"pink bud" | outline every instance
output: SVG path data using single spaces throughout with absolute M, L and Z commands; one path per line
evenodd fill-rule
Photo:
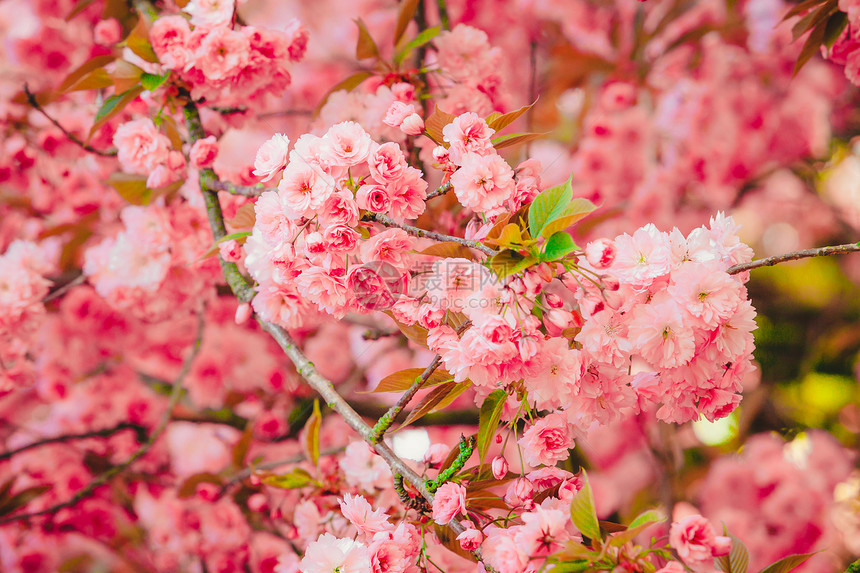
M 424 123 L 422 118 L 417 113 L 413 113 L 405 118 L 399 128 L 406 134 L 415 136 L 420 135 L 424 132 Z
M 195 492 L 197 496 L 206 501 L 215 501 L 218 497 L 220 488 L 212 483 L 204 482 L 196 485 Z
M 552 336 L 558 336 L 566 329 L 572 326 L 572 312 L 559 308 L 554 308 L 547 311 L 543 314 L 543 321 L 548 333 Z
M 484 538 L 484 536 L 482 532 L 474 527 L 470 521 L 465 521 L 465 520 L 460 523 L 467 529 L 459 534 L 456 539 L 460 541 L 460 545 L 462 549 L 469 551 L 477 549 L 481 544 Z
M 610 267 L 614 260 L 617 252 L 614 242 L 606 238 L 602 238 L 591 242 L 586 245 L 585 252 L 586 259 L 590 265 L 597 269 L 604 269 Z
M 105 20 L 100 20 L 93 29 L 94 41 L 97 45 L 104 46 L 109 46 L 115 44 L 120 41 L 122 33 L 122 29 L 119 21 L 113 17 Z
M 501 444 L 503 440 L 501 434 L 497 434 L 495 440 L 495 441 L 497 444 Z
M 600 278 L 606 290 L 611 291 L 615 291 L 619 290 L 620 286 L 620 282 L 614 276 L 608 275 L 604 275 Z
M 544 293 L 544 301 L 545 305 L 551 308 L 559 308 L 563 306 L 563 302 L 561 298 L 557 295 L 553 293 Z
M 523 505 L 533 497 L 535 492 L 532 484 L 526 477 L 521 477 L 510 483 L 506 491 L 504 498 L 505 502 L 512 507 L 517 507 Z
M 509 468 L 509 464 L 503 456 L 498 456 L 493 459 L 492 464 L 492 471 L 493 475 L 497 480 L 501 480 L 507 475 Z
M 242 303 L 237 307 L 235 317 L 235 323 L 238 325 L 242 325 L 250 318 L 252 311 L 251 305 L 248 303 Z
M 261 493 L 256 493 L 249 496 L 247 501 L 247 505 L 250 510 L 256 512 L 262 512 L 268 510 L 268 502 L 265 495 Z
M 394 101 L 387 111 L 383 121 L 385 124 L 395 128 L 399 128 L 407 117 L 415 113 L 415 107 L 411 104 L 407 104 L 400 101 Z

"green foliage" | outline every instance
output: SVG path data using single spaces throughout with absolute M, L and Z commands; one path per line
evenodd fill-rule
M 495 390 L 486 398 L 481 407 L 479 415 L 479 424 L 477 438 L 477 444 L 480 463 L 483 464 L 485 457 L 494 438 L 500 418 L 507 396 L 502 389 Z

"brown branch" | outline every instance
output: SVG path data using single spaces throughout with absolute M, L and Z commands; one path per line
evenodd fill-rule
M 494 256 L 499 252 L 478 242 L 469 240 L 455 236 L 447 235 L 409 225 L 398 223 L 391 218 L 382 214 L 369 212 L 364 215 L 364 220 L 371 220 L 382 224 L 386 226 L 399 228 L 411 235 L 421 238 L 428 238 L 442 242 L 453 242 L 471 248 L 478 250 L 489 256 Z
M 109 150 L 105 151 L 94 148 L 74 135 L 65 128 L 42 107 L 33 93 L 29 89 L 28 85 L 25 83 L 23 89 L 29 104 L 51 122 L 55 126 L 71 141 L 86 151 L 105 157 L 113 157 L 117 155 L 117 150 Z
M 86 280 L 86 276 L 82 273 L 73 279 L 57 287 L 48 293 L 42 301 L 43 304 L 60 297 L 73 287 L 83 284 Z
M 435 190 L 431 192 L 425 197 L 425 201 L 447 194 L 452 188 L 452 183 L 448 182 L 441 185 Z
M 223 495 L 231 486 L 251 476 L 255 471 L 264 470 L 271 470 L 282 466 L 300 463 L 306 459 L 305 454 L 298 454 L 289 458 L 265 462 L 245 469 L 239 472 L 226 481 L 222 486 L 219 492 L 219 497 Z M 345 447 L 333 448 L 320 452 L 320 456 L 327 456 L 336 454 L 344 451 Z
M 257 197 L 266 191 L 272 190 L 261 185 L 253 186 L 243 186 L 237 185 L 227 182 L 215 180 L 210 180 L 208 184 L 209 189 L 216 191 L 224 191 L 234 195 L 238 195 L 248 197 Z
M 189 372 L 193 363 L 201 347 L 205 320 L 202 311 L 200 311 L 196 336 L 190 352 L 184 361 L 181 369 L 175 380 L 168 402 L 167 407 L 157 425 L 146 441 L 130 456 L 122 463 L 111 468 L 101 474 L 67 501 L 36 512 L 8 516 L 0 519 L 0 525 L 16 521 L 25 520 L 47 515 L 52 516 L 61 510 L 72 507 L 81 501 L 91 496 L 100 486 L 104 485 L 113 477 L 126 469 L 148 452 L 164 431 L 171 419 L 171 415 L 182 394 L 182 383 Z
M 6 452 L 0 453 L 0 461 L 6 460 L 20 453 L 45 445 L 56 443 L 63 443 L 83 439 L 101 437 L 109 437 L 124 430 L 131 430 L 135 431 L 139 442 L 144 442 L 147 438 L 146 428 L 138 424 L 126 422 L 122 422 L 112 427 L 75 434 L 68 434 L 45 438 Z
M 426 384 L 428 380 L 441 364 L 442 358 L 437 353 L 431 362 L 422 373 L 405 392 L 391 408 L 381 417 L 371 431 L 370 438 L 373 443 L 381 440 L 385 432 L 395 421 L 397 417 L 408 404 L 419 390 Z M 466 321 L 457 330 L 458 335 L 462 334 L 471 324 L 471 321 Z
M 784 262 L 806 258 L 824 256 L 837 255 L 860 251 L 860 243 L 847 244 L 800 250 L 749 262 L 737 264 L 730 267 L 725 271 L 729 274 L 734 274 L 761 267 L 772 266 Z

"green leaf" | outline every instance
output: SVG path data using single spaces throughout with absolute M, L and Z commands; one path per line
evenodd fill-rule
M 787 12 L 783 18 L 785 20 L 793 16 L 799 15 L 804 12 L 813 8 L 827 1 L 828 0 L 804 0 L 796 4 Z
M 131 204 L 136 205 L 148 205 L 152 198 L 152 191 L 146 187 L 146 176 L 123 173 L 114 173 L 107 178 L 106 183 L 114 188 L 119 194 L 124 199 Z
M 582 472 L 583 487 L 573 498 L 570 508 L 571 520 L 581 533 L 589 538 L 595 543 L 600 540 L 600 530 L 594 502 L 593 494 L 587 477 L 587 473 L 584 469 Z
M 829 18 L 825 27 L 825 31 L 823 40 L 823 44 L 828 48 L 832 48 L 837 39 L 838 39 L 847 26 L 848 22 L 847 14 L 843 12 L 837 12 Z
M 312 414 L 307 421 L 304 427 L 305 434 L 304 438 L 307 451 L 311 462 L 316 466 L 318 463 L 320 452 L 320 445 L 319 441 L 322 418 L 318 399 L 315 399 Z
M 491 139 L 491 143 L 496 150 L 498 150 L 529 142 L 545 136 L 545 133 L 516 133 L 502 136 Z
M 43 485 L 26 488 L 5 499 L 0 506 L 0 517 L 13 512 L 23 507 L 30 502 L 48 491 L 53 487 L 50 485 Z
M 574 242 L 571 236 L 566 231 L 558 231 L 549 238 L 544 246 L 544 250 L 541 259 L 548 261 L 554 261 L 562 259 L 568 254 L 578 249 L 578 245 Z
M 548 221 L 544 227 L 541 234 L 545 237 L 550 237 L 555 233 L 563 231 L 581 220 L 598 208 L 590 201 L 584 198 L 575 198 L 568 203 L 560 212 L 554 215 L 552 220 Z
M 619 547 L 632 540 L 642 532 L 655 525 L 659 521 L 663 519 L 656 511 L 652 510 L 645 513 L 653 513 L 658 516 L 654 519 L 636 522 L 646 514 L 641 515 L 634 521 L 635 525 L 631 524 L 625 531 L 616 534 L 612 536 L 609 542 L 610 546 Z
M 424 368 L 409 368 L 391 374 L 382 379 L 377 386 L 372 392 L 375 393 L 401 391 L 407 390 L 424 372 Z M 453 376 L 445 370 L 441 368 L 437 368 L 428 378 L 422 386 L 422 388 L 433 386 L 453 380 Z
M 458 243 L 450 241 L 437 242 L 419 252 L 419 254 L 448 258 L 464 258 L 468 260 L 474 260 L 474 256 L 468 247 Z
M 294 468 L 290 473 L 279 475 L 274 475 L 265 477 L 260 481 L 269 486 L 284 489 L 295 489 L 304 487 L 316 483 L 307 471 L 300 468 Z
M 438 35 L 443 30 L 439 26 L 427 29 L 418 34 L 415 38 L 405 45 L 394 57 L 394 62 L 399 65 L 410 55 L 413 50 L 429 42 Z
M 380 59 L 380 54 L 377 45 L 371 36 L 365 24 L 361 18 L 355 20 L 359 30 L 359 33 L 356 48 L 356 58 L 360 60 L 361 59 L 373 58 Z
M 253 427 L 249 424 L 244 431 L 239 439 L 233 447 L 232 452 L 232 462 L 237 467 L 243 467 L 253 439 Z
M 537 195 L 530 205 L 528 216 L 529 230 L 532 237 L 535 238 L 542 235 L 543 230 L 546 225 L 560 215 L 572 199 L 571 177 L 566 183 L 546 189 Z
M 83 78 L 91 74 L 97 70 L 102 69 L 106 65 L 114 61 L 116 57 L 112 55 L 104 55 L 91 58 L 73 71 L 69 73 L 57 89 L 58 92 L 68 91 Z
M 408 26 L 409 22 L 413 19 L 419 4 L 419 0 L 403 0 L 399 11 L 394 34 L 394 44 L 397 45 L 400 41 Z
M 500 114 L 495 112 L 486 118 L 486 121 L 490 128 L 498 132 L 508 126 L 534 106 L 536 102 L 525 106 L 524 106 L 514 111 L 504 114 Z
M 141 94 L 145 88 L 139 85 L 127 90 L 119 94 L 107 98 L 98 111 L 94 119 L 94 123 L 89 133 L 88 139 L 109 120 L 121 112 L 124 108 Z
M 629 528 L 632 529 L 647 523 L 651 523 L 665 520 L 666 518 L 658 509 L 650 509 L 641 513 L 629 524 Z
M 580 573 L 589 569 L 593 563 L 588 559 L 576 559 L 576 560 L 559 563 L 553 566 L 551 570 L 554 573 Z
M 491 270 L 501 279 L 503 279 L 510 275 L 521 271 L 531 266 L 540 262 L 539 258 L 532 255 L 524 256 L 512 250 L 505 250 L 494 256 L 489 262 Z
M 815 553 L 808 553 L 804 554 L 797 554 L 787 556 L 769 565 L 760 571 L 760 573 L 787 573 L 800 565 L 810 558 Z
M 503 408 L 505 404 L 507 396 L 503 390 L 497 389 L 492 392 L 484 401 L 480 409 L 477 439 L 477 447 L 479 456 L 480 464 L 483 464 L 486 455 L 493 441 Z
M 715 567 L 724 573 L 746 573 L 749 565 L 749 553 L 742 541 L 730 533 L 726 533 L 732 540 L 730 554 L 713 559 Z
M 471 382 L 467 381 L 460 383 L 450 381 L 438 386 L 429 392 L 416 406 L 410 413 L 402 424 L 398 429 L 402 429 L 420 418 L 433 411 L 442 409 L 448 405 L 467 389 L 471 386 Z
M 162 75 L 157 75 L 144 72 L 141 75 L 140 82 L 144 89 L 148 91 L 153 92 L 166 82 L 170 75 L 170 71 Z
M 146 18 L 141 16 L 123 43 L 127 47 L 138 56 L 149 63 L 159 63 L 158 58 L 153 49 L 149 39 L 148 23 Z
M 425 134 L 438 144 L 448 147 L 448 143 L 444 143 L 443 136 L 443 128 L 452 122 L 457 116 L 446 112 L 436 106 L 433 111 L 425 120 Z

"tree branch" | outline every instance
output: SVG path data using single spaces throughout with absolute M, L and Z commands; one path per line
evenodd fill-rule
M 370 436 L 371 443 L 375 443 L 382 439 L 385 432 L 393 423 L 397 417 L 437 369 L 441 365 L 442 357 L 437 353 L 431 362 L 422 373 L 389 410 L 382 416 L 379 419 L 372 429 Z M 462 334 L 471 324 L 471 321 L 465 321 L 457 330 L 458 335 Z
M 126 469 L 148 452 L 164 431 L 171 419 L 171 415 L 182 394 L 182 383 L 189 371 L 201 347 L 205 320 L 201 310 L 199 316 L 197 333 L 189 354 L 184 361 L 181 369 L 175 380 L 168 402 L 167 407 L 157 425 L 146 441 L 128 458 L 120 464 L 113 467 L 101 474 L 67 501 L 39 511 L 0 518 L 0 525 L 12 522 L 48 515 L 52 516 L 62 509 L 69 508 L 92 495 L 96 489 L 105 484 L 113 477 Z
M 224 191 L 234 195 L 238 195 L 248 197 L 257 197 L 265 192 L 273 189 L 267 188 L 261 184 L 254 186 L 245 186 L 235 185 L 231 183 L 218 180 L 212 180 L 208 182 L 209 190 L 220 191 Z
M 364 219 L 374 221 L 382 224 L 386 226 L 399 228 L 411 235 L 421 238 L 428 238 L 442 242 L 453 242 L 464 246 L 470 248 L 476 249 L 489 256 L 499 254 L 495 250 L 480 243 L 455 236 L 447 235 L 419 228 L 414 226 L 398 223 L 386 215 L 369 212 L 365 214 Z
M 137 435 L 138 442 L 144 442 L 147 438 L 146 428 L 138 424 L 126 422 L 121 422 L 115 426 L 93 431 L 75 434 L 68 434 L 42 439 L 10 451 L 0 453 L 0 461 L 6 460 L 20 453 L 45 445 L 98 437 L 109 437 L 124 430 L 134 430 Z
M 112 150 L 104 151 L 95 148 L 86 143 L 70 132 L 65 128 L 42 107 L 33 93 L 29 89 L 28 85 L 25 83 L 23 89 L 29 104 L 51 122 L 55 126 L 71 141 L 86 151 L 105 157 L 113 157 L 117 155 L 117 150 Z
M 256 317 L 263 330 L 270 334 L 293 363 L 298 373 L 326 402 L 329 407 L 340 415 L 344 420 L 365 442 L 370 443 L 370 427 L 334 388 L 332 382 L 321 375 L 298 347 L 285 329 Z M 216 240 L 226 234 L 223 216 L 216 192 L 210 185 L 217 180 L 217 176 L 212 169 L 201 170 L 200 184 L 213 234 Z M 395 454 L 387 444 L 380 442 L 372 445 L 376 452 L 384 459 L 395 474 L 399 474 L 409 481 L 431 505 L 434 497 L 425 485 L 425 480 Z M 253 289 L 239 272 L 235 264 L 226 262 L 219 257 L 224 275 L 237 298 L 244 302 L 250 301 L 254 294 Z M 197 108 L 194 102 L 189 99 L 185 107 L 185 115 L 192 143 L 205 137 Z M 454 520 L 449 526 L 457 535 L 466 529 Z M 475 555 L 480 556 L 480 552 L 476 551 Z
M 761 267 L 772 266 L 784 262 L 806 258 L 844 254 L 860 251 L 860 243 L 853 243 L 840 245 L 801 250 L 756 260 L 746 263 L 742 263 L 731 266 L 725 271 L 729 274 L 734 274 Z
M 427 194 L 425 201 L 447 194 L 453 187 L 450 181 L 441 185 L 435 190 Z

